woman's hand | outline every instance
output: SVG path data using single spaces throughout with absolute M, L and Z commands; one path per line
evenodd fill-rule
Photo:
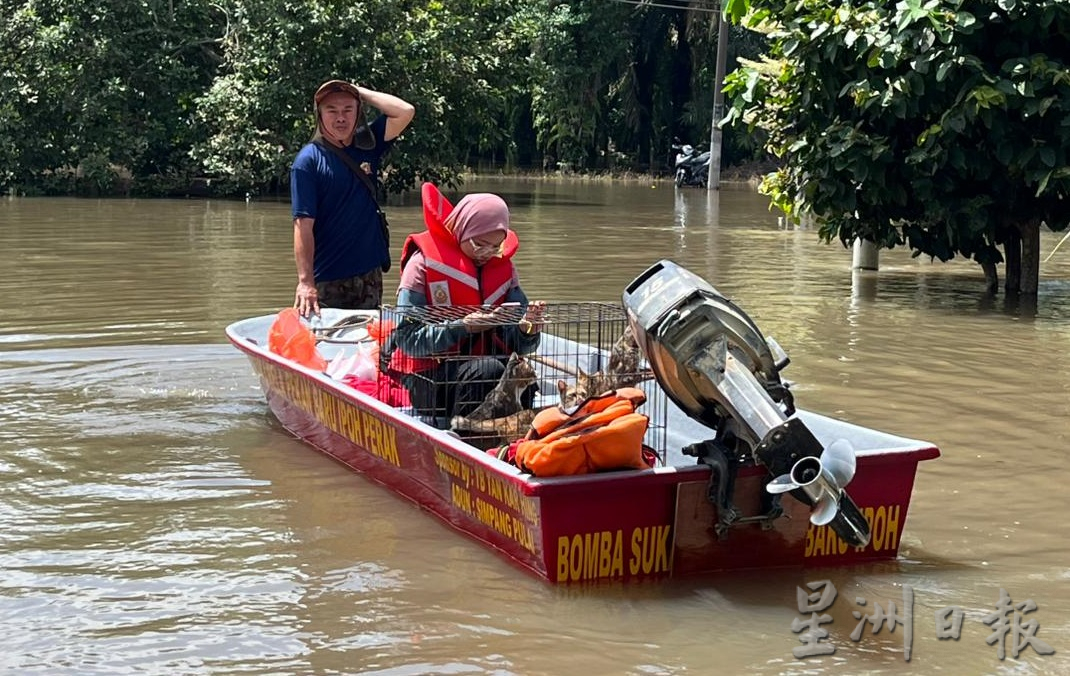
M 533 301 L 527 306 L 525 314 L 518 323 L 519 328 L 523 333 L 531 335 L 539 332 L 543 329 L 545 306 L 545 301 Z
M 462 319 L 462 323 L 469 333 L 477 333 L 485 331 L 496 326 L 500 325 L 501 321 L 496 312 L 492 311 L 488 312 L 479 310 L 468 314 Z

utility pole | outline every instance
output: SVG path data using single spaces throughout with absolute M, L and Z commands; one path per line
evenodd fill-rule
M 711 154 L 707 184 L 708 191 L 719 190 L 722 148 L 722 133 L 718 123 L 724 116 L 723 92 L 722 92 L 727 60 L 728 24 L 724 17 L 723 2 L 717 11 L 718 30 L 713 109 L 712 115 L 710 149 Z

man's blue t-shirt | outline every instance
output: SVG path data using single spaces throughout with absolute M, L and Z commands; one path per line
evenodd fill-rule
M 375 204 L 366 186 L 341 159 L 328 150 L 309 142 L 299 151 L 291 168 L 290 185 L 293 218 L 306 217 L 314 219 L 314 276 L 317 284 L 366 274 L 389 260 L 389 252 L 381 230 Z M 357 164 L 368 163 L 371 168 L 371 179 L 377 176 L 381 159 L 393 143 L 384 140 L 387 116 L 380 115 L 368 125 L 376 141 L 375 149 L 364 151 L 349 145 L 343 149 Z

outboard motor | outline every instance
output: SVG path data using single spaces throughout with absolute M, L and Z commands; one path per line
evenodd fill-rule
M 863 546 L 869 542 L 869 525 L 844 489 L 854 474 L 855 454 L 847 440 L 836 440 L 827 450 L 795 414 L 793 397 L 779 373 L 788 363 L 787 356 L 773 340 L 765 338 L 754 322 L 706 281 L 673 262 L 664 259 L 642 273 L 626 287 L 622 301 L 634 334 L 662 389 L 687 415 L 715 431 L 716 436 L 683 449 L 712 467 L 710 498 L 718 507 L 718 532 L 724 537 L 731 526 L 745 521 L 770 521 L 780 516 L 779 496 L 786 492 L 811 507 L 811 522 L 820 525 L 828 524 L 848 545 Z M 765 514 L 744 518 L 731 502 L 736 470 L 742 464 L 761 464 L 773 475 L 767 487 Z

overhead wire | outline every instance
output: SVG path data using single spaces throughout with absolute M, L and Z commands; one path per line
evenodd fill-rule
M 718 13 L 722 11 L 722 6 L 720 2 L 711 2 L 688 0 L 682 0 L 677 4 L 670 4 L 666 2 L 655 2 L 648 0 L 612 0 L 610 1 L 639 6 L 644 6 L 712 13 Z

